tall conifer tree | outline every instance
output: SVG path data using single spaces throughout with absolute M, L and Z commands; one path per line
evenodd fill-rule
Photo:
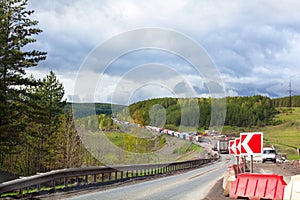
M 32 37 L 42 32 L 42 30 L 36 27 L 39 21 L 30 20 L 30 15 L 35 11 L 26 10 L 27 0 L 1 0 L 0 3 L 0 111 L 0 153 L 10 152 L 12 147 L 18 143 L 19 135 L 24 129 L 25 125 L 22 119 L 26 110 L 24 106 L 24 102 L 27 96 L 26 87 L 37 83 L 37 82 L 25 77 L 25 69 L 36 66 L 38 62 L 46 58 L 46 52 L 35 50 L 29 50 L 24 48 L 29 44 L 34 43 L 36 40 Z

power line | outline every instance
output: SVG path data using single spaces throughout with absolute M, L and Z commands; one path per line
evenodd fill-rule
M 292 109 L 291 110 L 292 106 L 292 92 L 291 85 L 291 81 L 290 79 L 289 86 L 289 91 L 288 89 L 289 93 L 289 107 L 291 111 Z

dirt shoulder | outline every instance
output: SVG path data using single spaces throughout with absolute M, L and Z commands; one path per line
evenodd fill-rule
M 254 173 L 260 173 L 275 174 L 282 175 L 287 184 L 290 180 L 292 176 L 300 174 L 300 163 L 297 161 L 289 161 L 291 162 L 283 163 L 254 163 L 253 168 Z M 210 191 L 206 197 L 205 196 L 204 200 L 226 200 L 230 199 L 229 197 L 225 197 L 223 194 L 223 188 L 222 186 L 223 182 L 223 178 L 219 180 L 218 181 Z M 249 162 L 248 165 L 249 167 Z

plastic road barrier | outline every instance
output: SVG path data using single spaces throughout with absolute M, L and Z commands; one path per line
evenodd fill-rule
M 299 200 L 300 198 L 300 175 L 296 175 L 291 177 L 291 181 L 289 183 L 285 188 L 284 195 L 284 200 Z
M 237 164 L 233 164 L 233 168 L 235 172 L 236 178 L 238 174 L 243 173 L 244 173 L 244 171 L 243 167 L 244 163 L 240 163 L 238 168 Z
M 283 180 L 283 176 L 280 176 L 276 174 L 254 174 L 244 173 L 238 175 L 236 180 L 232 182 L 230 190 L 230 198 L 246 197 L 250 199 L 251 200 L 257 200 L 262 198 L 267 199 L 277 199 L 275 200 L 283 199 L 285 186 L 287 185 L 285 181 Z
M 229 166 L 228 165 L 227 170 L 224 176 L 223 181 L 223 186 L 224 192 L 222 193 L 226 196 L 228 196 L 230 191 L 231 183 L 236 180 L 235 173 L 233 167 L 234 166 Z

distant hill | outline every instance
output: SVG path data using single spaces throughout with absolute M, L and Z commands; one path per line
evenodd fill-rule
M 94 115 L 99 115 L 101 114 L 110 115 L 114 112 L 120 112 L 126 106 L 122 105 L 113 104 L 103 103 L 67 103 L 65 107 L 65 111 L 68 111 L 72 109 L 73 106 L 73 111 L 76 116 L 80 118 L 89 116 Z
M 276 113 L 275 107 L 289 107 L 289 97 L 275 98 L 272 99 L 268 97 L 257 95 L 258 96 L 236 97 L 226 97 L 227 109 L 225 124 L 226 125 L 242 127 L 253 126 L 262 126 L 270 124 L 271 119 Z M 167 112 L 166 126 L 177 127 L 181 122 L 181 113 L 179 99 L 177 98 L 157 98 L 159 99 L 154 99 L 142 101 L 129 105 L 130 115 L 137 124 L 146 125 L 150 123 L 149 110 L 153 105 L 158 104 L 165 108 Z M 67 103 L 65 110 L 67 111 L 74 107 L 76 112 L 76 117 L 86 117 L 94 114 L 98 115 L 102 114 L 109 115 L 113 113 L 119 113 L 127 106 L 122 105 L 103 103 Z M 211 98 L 199 98 L 199 108 L 201 115 L 199 124 L 199 128 L 209 128 L 211 107 Z M 300 107 L 300 95 L 296 96 L 292 96 L 292 107 Z M 187 126 L 193 122 L 185 122 Z
M 143 125 L 147 125 L 150 123 L 158 123 L 152 119 L 158 119 L 158 122 L 163 119 L 164 115 L 166 118 L 165 128 L 170 128 L 175 129 L 179 126 L 190 126 L 196 122 L 193 116 L 194 109 L 189 111 L 190 107 L 181 108 L 182 101 L 184 100 L 184 104 L 188 104 L 192 101 L 198 100 L 200 114 L 199 125 L 198 129 L 206 129 L 210 126 L 211 112 L 211 105 L 212 99 L 210 98 L 189 99 L 167 98 L 162 98 L 156 99 L 147 100 L 135 103 L 129 106 L 130 116 L 137 123 Z M 225 125 L 241 127 L 245 127 L 256 126 L 261 127 L 270 124 L 272 118 L 277 112 L 271 98 L 257 95 L 258 96 L 240 97 L 226 97 L 227 109 L 225 123 Z M 121 118 L 127 115 L 124 110 L 118 117 L 122 120 L 127 121 L 127 119 Z M 153 114 L 154 116 L 149 116 L 149 110 L 153 109 L 154 106 L 156 106 L 156 110 Z M 182 114 L 188 114 L 184 118 L 182 121 Z M 160 105 L 159 108 L 155 105 Z

